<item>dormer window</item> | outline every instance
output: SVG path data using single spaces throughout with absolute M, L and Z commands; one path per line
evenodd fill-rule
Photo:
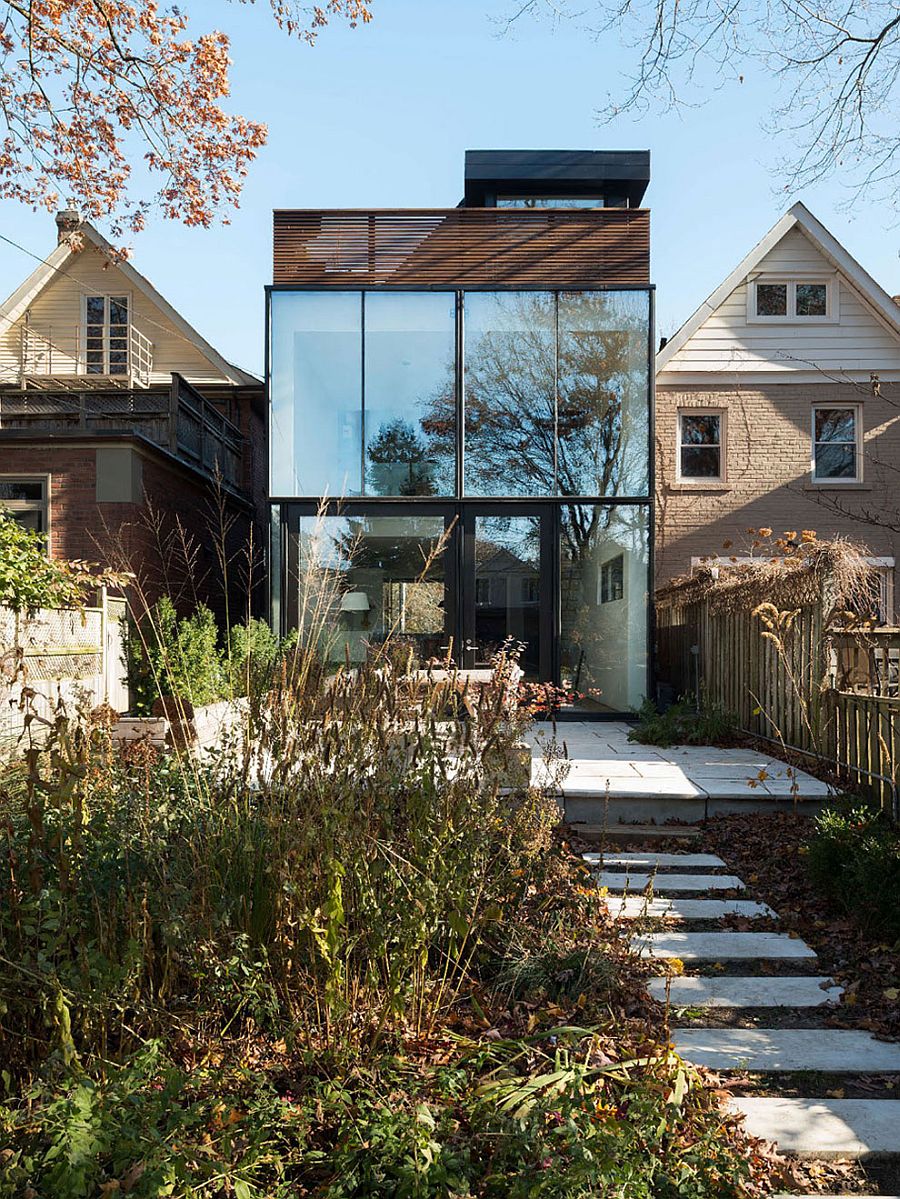
M 837 319 L 836 309 L 837 287 L 835 279 L 767 279 L 763 277 L 751 282 L 748 288 L 748 319 L 752 321 L 770 322 L 783 322 L 832 321 Z

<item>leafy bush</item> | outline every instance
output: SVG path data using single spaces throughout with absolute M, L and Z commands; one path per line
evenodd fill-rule
M 827 808 L 816 820 L 816 830 L 806 847 L 806 860 L 812 881 L 839 908 L 851 916 L 867 931 L 892 936 L 900 935 L 900 833 L 877 810 L 863 806 Z
M 8 511 L 0 507 L 0 605 L 17 613 L 32 612 L 42 608 L 79 608 L 83 605 L 87 589 L 105 582 L 116 583 L 123 581 L 109 572 L 94 572 L 87 563 L 50 559 L 46 552 L 46 537 L 20 524 Z
M 266 621 L 251 619 L 247 623 L 234 626 L 229 630 L 226 663 L 229 689 L 231 696 L 261 695 L 272 686 L 276 667 L 286 649 Z
M 149 714 L 157 697 L 170 696 L 189 701 L 195 707 L 222 699 L 228 692 L 223 656 L 218 645 L 218 631 L 213 613 L 202 603 L 190 616 L 179 618 L 171 599 L 163 595 L 138 624 L 132 621 L 128 630 L 126 646 L 126 670 L 134 711 L 138 714 Z
M 662 713 L 650 699 L 645 700 L 640 710 L 638 723 L 629 733 L 629 740 L 641 743 L 666 747 L 681 744 L 728 744 L 732 739 L 737 719 L 718 706 L 707 706 L 697 711 L 690 697 L 673 704 Z

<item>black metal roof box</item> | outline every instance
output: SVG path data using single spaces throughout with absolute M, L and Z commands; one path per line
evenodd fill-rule
M 461 207 L 494 207 L 499 197 L 575 198 L 602 195 L 614 201 L 626 199 L 629 207 L 639 207 L 650 180 L 650 152 L 645 150 L 468 150 L 465 157 L 465 195 Z

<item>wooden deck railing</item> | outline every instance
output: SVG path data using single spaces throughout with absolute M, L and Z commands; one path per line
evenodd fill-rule
M 15 430 L 23 433 L 60 432 L 108 433 L 128 432 L 140 435 L 210 475 L 220 474 L 224 482 L 235 489 L 243 489 L 243 437 L 240 430 L 183 378 L 175 373 L 168 388 L 96 391 L 0 391 L 0 431 Z

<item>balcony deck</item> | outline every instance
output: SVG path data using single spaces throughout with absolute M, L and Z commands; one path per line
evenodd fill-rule
M 102 333 L 91 337 L 82 326 L 40 329 L 22 323 L 20 330 L 20 385 L 24 388 L 51 390 L 76 390 L 80 388 L 113 388 L 120 389 L 149 388 L 153 369 L 153 343 L 134 323 L 126 325 L 107 327 Z
M 138 434 L 182 461 L 213 478 L 218 473 L 229 488 L 243 491 L 243 436 L 238 428 L 183 378 L 174 373 L 170 388 L 136 389 L 115 388 L 95 390 L 96 377 L 91 375 L 88 385 L 76 390 L 0 390 L 0 440 L 6 432 L 21 436 L 40 434 Z

